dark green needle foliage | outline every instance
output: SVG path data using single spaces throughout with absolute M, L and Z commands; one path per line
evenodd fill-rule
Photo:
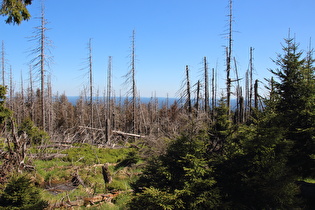
M 314 138 L 315 134 L 315 89 L 314 68 L 313 64 L 312 51 L 309 52 L 307 58 L 302 58 L 303 52 L 299 51 L 294 39 L 289 38 L 285 39 L 286 45 L 283 46 L 283 55 L 279 54 L 277 59 L 274 61 L 278 66 L 279 68 L 270 71 L 275 75 L 276 75 L 278 80 L 275 84 L 275 90 L 278 95 L 279 100 L 276 106 L 276 111 L 278 115 L 279 126 L 283 127 L 286 131 L 285 138 L 292 141 L 293 145 L 289 159 L 289 165 L 291 168 L 293 173 L 300 177 L 306 177 L 314 174 L 314 169 L 315 161 L 311 158 L 314 154 L 315 148 Z
M 9 183 L 8 183 L 0 197 L 0 209 L 18 209 L 29 210 L 27 209 L 38 210 L 43 209 L 48 206 L 47 202 L 41 199 L 41 196 L 39 191 L 35 186 L 34 187 L 30 181 L 30 179 L 24 176 L 19 176 L 21 177 L 13 177 Z
M 31 16 L 26 6 L 31 4 L 32 2 L 32 0 L 3 0 L 2 3 L 0 11 L 0 14 L 7 17 L 6 22 L 6 23 L 11 24 L 11 23 L 16 24 L 21 24 L 22 21 L 29 20 Z
M 214 170 L 207 159 L 207 152 L 208 146 L 203 135 L 186 136 L 183 136 L 174 141 L 168 148 L 166 154 L 152 159 L 148 164 L 143 174 L 135 184 L 133 187 L 138 194 L 130 204 L 131 209 L 136 209 L 140 206 L 145 209 L 212 209 L 217 207 L 220 202 L 219 192 L 215 185 L 216 183 L 213 177 Z
M 6 96 L 5 96 L 7 88 L 1 85 L 0 86 L 0 124 L 4 123 L 5 119 L 9 118 L 11 116 L 12 112 L 7 108 L 6 108 L 5 104 Z

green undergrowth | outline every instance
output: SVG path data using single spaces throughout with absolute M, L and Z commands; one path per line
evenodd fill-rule
M 72 201 L 78 200 L 100 194 L 116 191 L 123 192 L 113 199 L 112 204 L 103 204 L 99 207 L 93 205 L 90 209 L 114 209 L 123 209 L 131 198 L 131 188 L 130 183 L 135 181 L 141 172 L 141 166 L 143 162 L 138 154 L 138 151 L 134 148 L 121 148 L 117 149 L 103 148 L 99 148 L 95 146 L 86 144 L 75 144 L 74 147 L 60 151 L 52 150 L 52 153 L 59 153 L 67 155 L 61 158 L 55 158 L 52 160 L 34 160 L 33 164 L 36 170 L 33 174 L 33 180 L 37 186 L 43 189 L 42 195 L 43 199 L 47 200 L 50 204 L 56 203 L 70 199 Z M 84 186 L 81 185 L 68 191 L 54 192 L 50 189 L 63 185 L 71 185 L 71 180 L 75 173 L 82 179 Z M 111 183 L 105 185 L 103 178 L 102 169 L 103 164 L 108 164 L 110 173 L 113 179 Z
M 302 181 L 304 181 L 308 183 L 310 183 L 315 184 L 315 178 L 307 178 Z
M 111 163 L 115 163 L 126 156 L 131 149 L 129 148 L 114 149 L 106 148 L 98 148 L 94 146 L 87 144 L 82 144 L 78 147 L 76 147 L 68 149 L 62 152 L 62 154 L 67 154 L 67 156 L 63 159 L 64 161 L 73 162 L 80 162 L 86 164 L 90 164 Z

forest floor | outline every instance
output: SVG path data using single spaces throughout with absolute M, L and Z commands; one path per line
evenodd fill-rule
M 42 197 L 49 202 L 49 209 L 68 208 L 76 208 L 80 209 L 88 207 L 107 209 L 120 209 L 126 205 L 132 194 L 130 183 L 136 179 L 141 172 L 141 161 L 135 155 L 134 149 L 127 146 L 124 148 L 101 148 L 86 144 L 76 144 L 66 149 L 47 149 L 41 154 L 37 153 L 36 156 L 49 157 L 56 157 L 54 158 L 37 158 L 32 161 L 36 171 L 32 175 L 33 182 L 42 189 Z M 108 183 L 105 183 L 102 168 L 106 164 L 108 167 L 110 176 L 112 180 Z M 33 150 L 32 157 L 37 152 Z

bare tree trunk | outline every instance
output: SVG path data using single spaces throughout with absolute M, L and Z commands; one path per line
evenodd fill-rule
M 25 103 L 24 93 L 23 76 L 21 71 L 21 116 L 20 123 L 25 117 L 25 105 L 24 101 Z
M 232 23 L 233 19 L 232 10 L 232 0 L 230 0 L 229 3 L 229 29 L 228 42 L 228 46 L 226 50 L 227 66 L 227 70 L 226 68 L 227 74 L 227 80 L 226 78 L 227 86 L 227 98 L 228 114 L 230 117 L 230 112 L 231 112 L 230 108 L 230 104 L 231 86 L 231 82 L 230 75 L 231 65 L 232 47 Z
M 110 55 L 108 58 L 108 62 L 107 79 L 107 100 L 106 104 L 107 112 L 105 122 L 105 139 L 107 144 L 110 144 L 111 128 L 114 123 L 114 119 L 111 117 L 114 115 L 112 109 L 112 58 Z
M 45 39 L 46 39 L 45 35 L 46 27 L 46 23 L 47 23 L 45 19 L 44 6 L 42 6 L 41 20 L 40 35 L 40 62 L 41 88 L 41 111 L 42 125 L 42 129 L 46 130 L 45 113 L 45 101 L 44 103 L 45 97 Z
M 107 184 L 111 183 L 112 179 L 112 177 L 109 170 L 108 164 L 104 164 L 102 167 L 103 180 L 104 180 L 105 187 L 105 191 L 107 191 Z
M 12 66 L 10 66 L 10 89 L 9 93 L 10 99 L 10 109 L 13 110 L 14 110 L 14 102 L 13 97 L 14 93 L 13 80 L 12 70 Z
M 246 71 L 245 80 L 245 114 L 244 112 L 245 116 L 245 120 L 247 120 L 249 115 L 250 105 L 249 94 L 250 96 L 249 91 L 249 71 Z
M 110 144 L 111 128 L 111 126 L 110 119 L 106 119 L 105 124 L 105 140 L 107 144 Z
M 208 72 L 208 67 L 206 57 L 204 57 L 204 76 L 205 82 L 204 80 L 205 86 L 205 108 L 204 108 L 206 113 L 209 114 L 209 87 Z
M 92 50 L 91 39 L 90 37 L 88 46 L 89 50 L 89 59 L 88 57 L 89 63 L 89 81 L 90 97 L 90 126 L 93 127 L 94 114 L 93 109 L 93 82 L 92 65 Z
M 254 103 L 255 109 L 258 109 L 258 81 L 256 78 L 254 86 Z
M 199 103 L 200 99 L 200 82 L 198 79 L 197 86 L 197 97 L 196 104 L 195 108 L 196 107 L 197 114 L 198 116 L 199 109 L 199 105 L 200 101 Z
M 47 84 L 47 91 L 48 89 L 47 94 L 48 92 L 47 97 L 47 106 L 48 122 L 48 131 L 51 136 L 53 132 L 53 121 L 54 123 L 53 114 L 54 116 L 53 111 L 54 111 L 53 109 L 52 90 L 51 77 L 49 74 Z
M 5 52 L 4 41 L 2 41 L 2 47 L 1 56 L 2 72 L 2 86 L 5 86 Z
M 254 48 L 250 47 L 250 60 L 249 75 L 249 107 L 250 111 L 252 110 L 252 106 L 253 92 L 253 49 Z
M 188 107 L 188 112 L 191 113 L 192 113 L 191 97 L 190 84 L 189 73 L 189 69 L 187 64 L 186 67 L 186 91 L 187 99 L 186 103 Z
M 241 92 L 240 95 L 239 103 L 240 105 L 240 121 L 241 123 L 244 122 L 244 99 L 242 95 L 242 90 L 241 87 L 239 91 Z
M 212 110 L 214 110 L 215 104 L 215 70 L 216 69 L 212 68 Z
M 136 120 L 137 115 L 136 111 L 137 107 L 137 98 L 136 100 L 137 92 L 136 88 L 135 71 L 135 30 L 133 30 L 131 44 L 131 60 L 130 62 L 131 68 L 125 76 L 126 78 L 126 82 L 124 82 L 128 85 L 131 85 L 131 88 L 129 90 L 127 95 L 131 94 L 131 114 L 130 112 L 131 117 L 126 121 L 129 127 L 131 126 L 131 129 L 134 134 L 137 130 L 136 126 L 137 124 L 137 118 Z M 127 98 L 127 99 L 129 103 L 128 95 Z M 132 122 L 129 121 L 131 120 Z
M 230 116 L 230 103 L 231 87 L 230 71 L 231 67 L 230 66 L 230 61 L 229 52 L 228 48 L 226 48 L 227 58 L 227 77 L 226 81 L 228 82 L 226 82 L 227 86 L 227 102 L 228 112 L 228 116 Z
M 32 68 L 30 65 L 29 72 L 29 82 L 30 80 L 29 87 L 28 100 L 30 109 L 29 114 L 32 121 L 35 122 L 34 105 L 34 95 L 32 73 Z
M 242 97 L 241 94 L 241 89 L 239 81 L 238 70 L 236 60 L 234 56 L 235 73 L 236 75 L 236 83 L 237 81 L 236 91 L 237 107 L 237 111 L 236 120 L 238 123 L 241 122 L 241 107 L 242 107 L 240 103 L 241 97 Z
M 112 62 L 112 58 L 110 55 L 108 58 L 108 63 L 107 80 L 107 104 L 106 102 L 107 108 L 107 117 L 106 117 L 107 119 L 111 119 L 111 103 L 112 97 L 111 99 L 112 91 Z
M 132 81 L 132 100 L 133 118 L 133 133 L 135 133 L 136 129 L 136 90 L 135 73 L 135 30 L 133 30 L 132 41 L 132 54 L 131 63 Z

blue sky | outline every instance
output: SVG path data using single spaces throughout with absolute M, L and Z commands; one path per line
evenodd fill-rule
M 46 19 L 49 21 L 47 35 L 52 42 L 51 55 L 53 59 L 49 70 L 52 76 L 53 92 L 64 93 L 69 96 L 79 95 L 82 90 L 88 85 L 88 78 L 84 75 L 89 69 L 84 69 L 88 55 L 87 43 L 91 37 L 92 39 L 94 90 L 99 90 L 99 94 L 103 95 L 106 84 L 106 75 L 108 63 L 108 55 L 113 57 L 113 87 L 116 95 L 124 94 L 129 87 L 123 85 L 126 78 L 122 77 L 130 70 L 131 39 L 132 31 L 135 30 L 136 69 L 137 88 L 141 96 L 149 97 L 155 94 L 161 97 L 175 97 L 184 78 L 186 65 L 190 66 L 192 83 L 196 83 L 201 78 L 202 62 L 203 57 L 207 56 L 209 68 L 217 68 L 218 74 L 219 88 L 223 90 L 225 86 L 225 47 L 227 43 L 226 35 L 228 28 L 228 0 L 91 0 L 87 1 L 79 0 L 45 0 Z M 263 1 L 249 0 L 235 0 L 233 5 L 234 27 L 233 40 L 233 55 L 236 59 L 240 77 L 244 77 L 249 64 L 249 48 L 254 47 L 254 77 L 263 81 L 263 78 L 272 76 L 267 69 L 276 67 L 270 59 L 276 57 L 277 53 L 281 53 L 281 44 L 288 33 L 289 28 L 302 49 L 307 50 L 310 38 L 315 36 L 315 0 L 267 0 Z M 33 4 L 28 7 L 32 15 L 32 19 L 19 25 L 8 25 L 4 23 L 5 18 L 0 16 L 0 40 L 4 40 L 6 57 L 6 68 L 8 72 L 11 65 L 16 89 L 21 85 L 21 73 L 23 74 L 24 87 L 27 87 L 30 56 L 29 50 L 37 47 L 35 43 L 30 41 L 28 37 L 32 36 L 35 31 L 34 27 L 39 26 L 40 6 L 40 0 L 34 0 Z

